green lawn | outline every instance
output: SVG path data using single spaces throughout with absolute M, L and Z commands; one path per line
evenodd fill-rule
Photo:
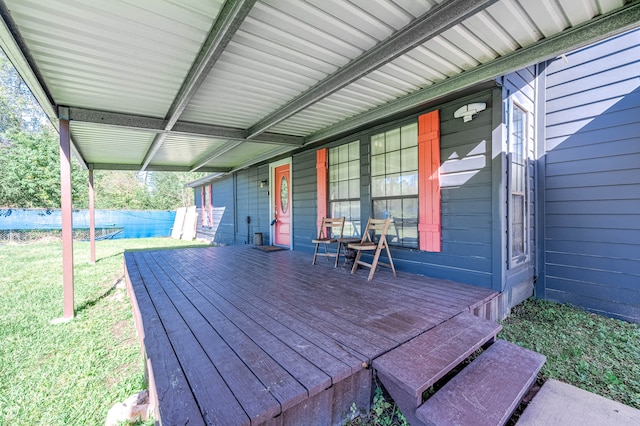
M 503 331 L 497 336 L 543 354 L 548 358 L 540 373 L 540 380 L 552 378 L 562 381 L 633 407 L 640 410 L 640 325 L 603 317 L 569 305 L 530 299 L 514 308 L 512 315 L 503 322 Z
M 185 246 L 189 243 L 166 238 L 110 240 L 97 242 L 97 262 L 93 266 L 89 261 L 89 242 L 74 243 L 74 262 L 76 319 L 65 324 L 51 325 L 51 320 L 62 316 L 62 267 L 60 242 L 45 242 L 22 245 L 0 245 L 0 424 L 89 425 L 104 424 L 108 410 L 112 405 L 145 388 L 142 359 L 135 332 L 129 300 L 124 289 L 116 284 L 123 279 L 123 250 Z

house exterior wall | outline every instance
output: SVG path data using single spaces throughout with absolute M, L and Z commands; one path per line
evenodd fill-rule
M 224 207 L 224 211 L 220 220 L 213 242 L 219 244 L 230 245 L 236 243 L 236 233 L 235 194 L 235 175 L 230 175 L 217 180 L 213 184 L 212 198 L 214 207 Z M 199 188 L 195 191 L 198 195 Z
M 395 265 L 400 270 L 464 282 L 488 288 L 492 288 L 492 191 L 491 152 L 493 91 L 485 92 L 463 98 L 439 107 L 441 114 L 441 192 L 443 249 L 439 253 L 392 247 L 391 249 Z M 315 149 L 293 156 L 293 166 L 294 250 L 314 251 L 310 242 L 317 232 L 317 214 Z M 373 134 L 417 121 L 417 114 L 397 121 L 379 126 L 327 145 L 334 146 L 360 139 L 361 224 L 365 224 L 371 214 L 370 179 L 370 139 Z M 473 102 L 485 102 L 488 107 L 471 121 L 466 123 L 454 117 L 454 111 L 460 107 Z
M 315 246 L 311 244 L 311 239 L 316 238 L 317 236 L 316 212 L 317 206 L 316 192 L 317 188 L 316 179 L 316 161 L 315 150 L 310 150 L 293 156 L 292 161 L 292 200 L 293 222 L 292 226 L 293 238 L 292 244 L 294 249 L 303 251 L 312 252 Z
M 259 167 L 250 168 L 240 171 L 236 175 L 236 205 L 235 212 L 237 227 L 236 229 L 235 240 L 237 244 L 254 244 L 254 234 L 259 232 L 263 234 L 263 241 L 268 242 L 269 234 L 269 189 L 268 184 L 260 188 L 260 181 L 268 181 L 269 177 L 269 167 L 264 165 Z
M 544 160 L 544 258 L 540 268 L 544 286 L 538 286 L 539 296 L 551 300 L 571 303 L 605 315 L 640 322 L 640 77 L 640 30 L 636 30 L 566 55 L 566 60 L 558 59 L 548 62 L 546 72 L 546 151 Z
M 507 188 L 505 141 L 508 127 L 505 122 L 510 97 L 526 98 L 531 103 L 535 103 L 535 78 L 536 68 L 532 68 L 505 78 L 502 86 L 478 92 L 390 122 L 378 125 L 325 145 L 294 153 L 291 160 L 293 249 L 312 252 L 314 248 L 310 241 L 317 235 L 318 213 L 316 155 L 318 149 L 331 148 L 358 141 L 360 149 L 360 222 L 364 225 L 372 213 L 371 180 L 371 138 L 376 134 L 417 122 L 420 115 L 438 109 L 440 120 L 440 192 L 442 248 L 439 252 L 392 246 L 391 250 L 397 270 L 458 281 L 499 291 L 509 290 L 499 315 L 532 293 L 534 250 L 533 228 L 528 229 L 531 257 L 525 266 L 521 265 L 516 271 L 509 270 L 505 235 Z M 268 179 L 268 165 L 247 169 L 213 182 L 214 205 L 219 208 L 223 204 L 234 207 L 235 228 L 228 222 L 223 222 L 215 241 L 223 243 L 246 243 L 253 232 L 264 232 L 266 240 L 270 218 L 268 193 L 259 189 L 259 180 Z M 486 109 L 467 122 L 453 116 L 460 107 L 473 103 L 486 103 Z M 533 203 L 533 184 L 529 184 L 529 203 Z M 529 180 L 534 180 L 532 160 Z M 246 216 L 251 216 L 251 225 L 247 227 Z M 533 227 L 534 220 L 530 217 L 529 226 Z M 535 112 L 532 108 L 531 129 Z M 508 278 L 513 279 L 507 287 Z M 530 150 L 536 151 L 532 143 Z
M 488 288 L 492 287 L 492 130 L 493 94 L 489 91 L 468 97 L 444 105 L 440 108 L 441 156 L 440 180 L 441 196 L 442 252 L 428 252 L 399 250 L 394 260 L 398 258 L 397 264 L 413 272 L 436 277 L 450 279 Z M 473 120 L 465 123 L 461 118 L 454 118 L 454 112 L 463 105 L 478 102 L 487 103 L 487 109 L 475 116 Z

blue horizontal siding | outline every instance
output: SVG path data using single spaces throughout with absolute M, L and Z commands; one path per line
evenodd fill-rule
M 601 298 L 594 297 L 590 295 L 585 295 L 572 291 L 562 291 L 551 287 L 546 290 L 546 298 L 555 301 L 562 303 L 568 303 L 585 308 L 595 313 L 627 321 L 637 322 L 640 317 L 640 305 L 625 303 L 625 301 L 619 301 L 613 300 L 609 297 Z
M 269 170 L 268 166 L 262 166 L 244 170 L 237 173 L 236 178 L 236 219 L 237 223 L 236 236 L 236 243 L 241 244 L 253 244 L 254 233 L 262 233 L 264 242 L 268 244 L 270 215 L 268 210 L 269 200 L 268 185 L 260 189 L 260 181 L 268 179 Z M 247 225 L 247 217 L 251 219 Z
M 640 247 L 636 244 L 621 244 L 617 242 L 609 243 L 600 241 L 596 242 L 585 241 L 555 240 L 550 239 L 546 241 L 546 245 L 547 255 L 554 252 L 574 254 L 577 256 L 599 256 L 604 258 L 619 259 L 640 259 Z
M 635 169 L 629 169 L 625 170 L 605 171 L 597 172 L 593 172 L 585 174 L 579 174 L 552 176 L 547 177 L 546 182 L 548 189 L 573 187 L 576 188 L 593 186 L 594 187 L 599 186 L 616 185 L 635 184 L 640 183 L 640 173 Z
M 215 235 L 214 241 L 215 243 L 228 245 L 235 244 L 235 223 L 236 217 L 235 213 L 234 190 L 234 181 L 233 176 L 229 176 L 215 180 L 212 184 L 212 198 L 214 207 L 224 207 L 225 209 Z
M 640 29 L 567 55 L 568 64 L 559 60 L 551 62 L 547 69 L 547 131 L 545 167 L 545 276 L 546 298 L 572 303 L 609 316 L 640 322 L 640 82 L 637 71 L 640 67 Z
M 293 237 L 293 249 L 302 251 L 312 252 L 314 247 L 311 243 L 312 239 L 317 237 L 317 183 L 316 160 L 316 150 L 310 150 L 292 157 L 292 201 L 293 223 L 292 227 Z

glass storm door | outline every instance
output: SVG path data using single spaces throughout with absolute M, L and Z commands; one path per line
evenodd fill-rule
M 290 164 L 285 164 L 274 169 L 275 215 L 276 219 L 274 241 L 275 245 L 290 246 L 291 240 L 291 197 L 290 174 Z

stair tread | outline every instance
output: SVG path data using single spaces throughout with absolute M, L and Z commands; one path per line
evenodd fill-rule
M 377 371 L 383 383 L 393 381 L 396 386 L 414 399 L 416 408 L 422 401 L 422 393 L 456 366 L 488 341 L 493 339 L 502 327 L 498 324 L 472 315 L 467 313 L 463 313 L 439 325 L 393 350 L 373 360 L 373 366 Z
M 416 418 L 428 425 L 453 424 L 502 425 L 507 422 L 536 378 L 537 374 L 546 361 L 546 357 L 538 353 L 521 347 L 503 340 L 498 340 L 416 410 Z

